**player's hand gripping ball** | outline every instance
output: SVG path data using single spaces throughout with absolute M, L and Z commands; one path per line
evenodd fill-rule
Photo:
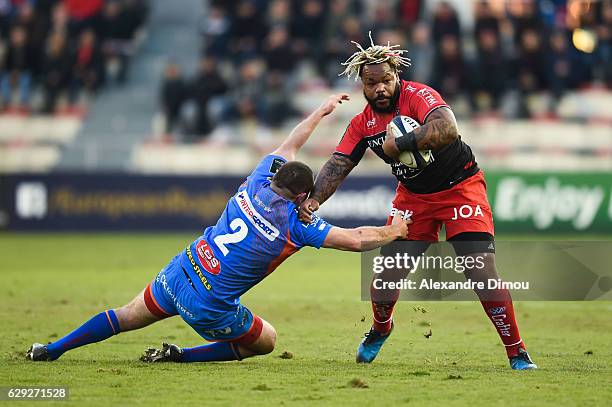
M 401 151 L 398 157 L 400 162 L 412 169 L 420 169 L 426 167 L 429 163 L 433 161 L 433 155 L 431 154 L 431 150 L 420 150 L 416 152 L 408 151 Z M 407 134 L 420 127 L 420 124 L 412 118 L 407 116 L 396 116 L 389 124 L 387 128 L 387 135 L 391 135 L 396 138 L 406 136 Z

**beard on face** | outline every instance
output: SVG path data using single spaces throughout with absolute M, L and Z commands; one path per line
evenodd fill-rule
M 365 98 L 372 109 L 374 111 L 378 113 L 389 113 L 393 112 L 397 104 L 399 98 L 400 92 L 400 84 L 399 81 L 396 85 L 393 95 L 390 97 L 378 97 L 371 99 L 369 99 L 364 90 L 363 94 Z M 389 105 L 384 108 L 379 107 L 376 102 L 380 100 L 389 100 Z

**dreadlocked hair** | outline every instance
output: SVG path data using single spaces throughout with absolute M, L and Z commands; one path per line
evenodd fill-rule
M 409 67 L 411 64 L 410 59 L 401 55 L 409 52 L 406 50 L 396 49 L 401 45 L 390 45 L 389 41 L 386 45 L 375 45 L 373 41 L 371 31 L 368 34 L 371 46 L 365 49 L 358 42 L 351 41 L 359 50 L 352 54 L 346 61 L 341 64 L 346 67 L 338 76 L 346 75 L 349 79 L 354 75 L 356 81 L 359 76 L 364 65 L 378 64 L 386 62 L 397 72 L 401 72 L 400 67 L 403 66 Z

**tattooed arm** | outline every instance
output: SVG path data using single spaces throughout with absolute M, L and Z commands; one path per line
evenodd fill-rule
M 436 150 L 450 144 L 456 140 L 459 136 L 457 124 L 455 117 L 451 109 L 447 107 L 440 107 L 431 112 L 426 119 L 424 124 L 412 132 L 416 146 L 418 150 Z M 383 150 L 390 158 L 398 160 L 400 151 L 393 137 L 387 137 L 383 146 Z
M 319 205 L 326 201 L 336 190 L 341 183 L 355 166 L 355 163 L 348 157 L 338 154 L 333 154 L 327 162 L 322 167 L 317 177 L 309 199 L 305 200 L 300 207 L 300 212 L 299 216 L 301 221 L 310 223 L 312 220 L 312 215 L 319 207 Z

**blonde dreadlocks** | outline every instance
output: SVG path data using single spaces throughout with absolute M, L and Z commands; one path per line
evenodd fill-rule
M 386 62 L 397 72 L 401 72 L 400 66 L 411 66 L 410 59 L 401 55 L 408 52 L 407 50 L 395 49 L 401 45 L 395 45 L 391 46 L 389 41 L 386 46 L 382 45 L 375 45 L 372 38 L 371 31 L 368 34 L 370 40 L 371 46 L 365 49 L 357 42 L 351 41 L 359 50 L 350 56 L 346 61 L 340 64 L 347 67 L 338 76 L 346 75 L 349 79 L 354 75 L 356 81 L 360 74 L 363 66 L 373 64 L 378 64 Z

